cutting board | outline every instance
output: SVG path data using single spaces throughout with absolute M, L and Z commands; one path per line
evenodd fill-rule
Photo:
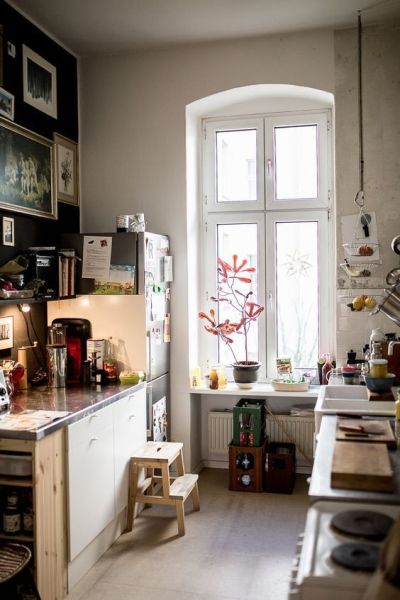
M 380 492 L 390 492 L 394 491 L 393 471 L 391 467 L 388 450 L 386 444 L 374 443 L 367 443 L 359 444 L 358 442 L 346 441 L 336 441 L 335 443 L 331 471 L 331 484 L 332 488 L 350 489 Z
M 388 445 L 388 447 L 395 448 L 398 446 L 389 420 L 373 420 L 338 418 L 336 428 L 336 440 L 343 441 L 355 441 L 365 443 L 384 443 Z M 343 427 L 356 428 L 361 426 L 364 431 L 359 433 L 347 431 L 341 428 Z

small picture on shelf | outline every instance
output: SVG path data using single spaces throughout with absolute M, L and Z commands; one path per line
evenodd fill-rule
M 0 350 L 10 349 L 13 348 L 14 343 L 13 326 L 13 317 L 11 316 L 9 317 L 4 317 L 0 318 Z
M 131 295 L 135 293 L 135 266 L 131 265 L 110 265 L 109 279 L 105 280 L 95 280 L 94 294 L 103 295 Z

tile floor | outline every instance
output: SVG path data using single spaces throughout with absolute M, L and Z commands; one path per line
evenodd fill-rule
M 288 582 L 298 534 L 302 531 L 308 506 L 306 477 L 298 474 L 293 495 L 279 494 L 232 492 L 228 491 L 228 470 L 204 469 L 199 481 L 201 512 L 192 512 L 190 498 L 186 503 L 186 536 L 177 537 L 176 520 L 170 507 L 154 506 L 142 512 L 135 522 L 132 533 L 122 535 L 71 592 L 67 600 L 287 600 Z

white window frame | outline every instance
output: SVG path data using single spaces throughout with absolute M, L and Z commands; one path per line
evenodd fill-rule
M 214 265 L 215 268 L 204 268 L 204 290 L 201 305 L 204 311 L 208 313 L 210 308 L 217 309 L 216 303 L 210 300 L 211 296 L 216 296 L 217 271 L 217 231 L 218 225 L 253 223 L 257 225 L 257 285 L 258 301 L 262 304 L 265 297 L 265 252 L 264 248 L 265 230 L 265 220 L 263 212 L 253 213 L 246 211 L 246 213 L 236 214 L 220 213 L 209 214 L 204 224 L 205 254 L 205 266 Z M 203 368 L 209 369 L 211 365 L 218 362 L 218 347 L 215 336 L 204 332 L 201 336 L 200 354 L 204 361 Z M 265 371 L 266 363 L 265 310 L 258 319 L 259 326 L 258 331 L 258 347 L 259 359 Z M 205 322 L 201 321 L 202 328 Z
M 246 211 L 263 210 L 265 207 L 265 196 L 264 189 L 265 181 L 263 169 L 264 141 L 264 118 L 249 118 L 239 119 L 233 119 L 215 120 L 211 119 L 204 122 L 203 127 L 203 134 L 204 138 L 203 153 L 204 176 L 203 187 L 203 200 L 205 212 Z M 256 161 L 257 200 L 253 201 L 249 200 L 245 201 L 219 202 L 217 200 L 216 159 L 216 145 L 215 141 L 217 132 L 235 130 L 246 130 L 255 128 L 257 142 Z
M 319 252 L 319 350 L 334 351 L 335 319 L 334 315 L 333 258 L 335 254 L 333 225 L 330 221 L 333 192 L 333 160 L 331 124 L 332 114 L 331 108 L 314 110 L 294 111 L 224 119 L 220 117 L 204 119 L 202 123 L 203 140 L 202 144 L 203 170 L 202 184 L 203 212 L 203 243 L 202 264 L 203 282 L 200 306 L 206 312 L 216 306 L 209 298 L 216 293 L 217 235 L 217 224 L 258 223 L 258 265 L 257 270 L 259 302 L 265 305 L 265 310 L 258 321 L 259 359 L 263 366 L 259 379 L 275 377 L 276 373 L 277 336 L 275 315 L 276 275 L 274 239 L 275 223 L 281 221 L 317 220 L 319 224 L 318 248 Z M 281 200 L 275 202 L 273 132 L 273 126 L 318 124 L 318 197 L 311 199 Z M 257 129 L 257 201 L 217 203 L 216 198 L 216 168 L 215 135 L 217 131 L 248 128 Z M 201 366 L 207 373 L 211 364 L 218 362 L 218 350 L 215 336 L 202 331 L 200 337 Z M 273 162 L 268 165 L 269 157 Z M 204 323 L 200 321 L 201 330 Z
M 275 376 L 276 369 L 275 358 L 277 354 L 276 301 L 277 294 L 276 285 L 277 278 L 276 269 L 276 256 L 275 252 L 276 240 L 276 223 L 283 222 L 301 222 L 314 221 L 318 222 L 318 245 L 319 317 L 318 329 L 319 333 L 318 348 L 332 348 L 332 332 L 331 321 L 328 316 L 333 314 L 333 303 L 329 289 L 329 283 L 332 279 L 329 257 L 331 253 L 332 241 L 329 234 L 328 215 L 327 210 L 306 210 L 304 211 L 277 211 L 266 213 L 266 279 L 267 285 L 266 304 L 266 328 L 267 334 L 266 341 L 268 350 L 267 357 L 267 373 L 270 377 Z
M 265 118 L 265 159 L 266 163 L 265 172 L 266 184 L 265 182 L 267 209 L 273 210 L 329 207 L 330 197 L 330 183 L 328 175 L 328 164 L 331 164 L 331 154 L 328 134 L 330 130 L 330 111 L 309 111 L 302 113 L 289 113 L 285 115 L 270 115 Z M 317 125 L 317 157 L 318 193 L 317 198 L 311 198 L 275 200 L 275 180 L 276 176 L 275 165 L 274 128 L 286 126 L 300 126 Z

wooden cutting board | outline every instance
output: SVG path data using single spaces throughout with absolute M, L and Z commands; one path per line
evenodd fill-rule
M 335 488 L 361 490 L 379 492 L 394 492 L 393 471 L 391 467 L 388 450 L 386 445 L 377 443 L 368 443 L 360 444 L 357 442 L 345 441 L 336 441 L 334 449 L 331 471 L 331 486 Z
M 336 428 L 336 440 L 343 441 L 352 441 L 372 443 L 385 443 L 391 448 L 396 448 L 397 446 L 396 440 L 389 420 L 374 420 L 360 419 L 338 418 Z M 355 428 L 362 427 L 363 431 L 359 433 L 344 430 L 347 428 Z

